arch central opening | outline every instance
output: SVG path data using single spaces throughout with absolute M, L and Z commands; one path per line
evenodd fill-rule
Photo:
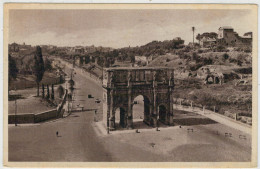
M 133 122 L 134 128 L 140 128 L 147 127 L 147 125 L 146 124 L 149 124 L 150 110 L 150 103 L 149 99 L 145 96 L 141 95 L 139 95 L 135 97 L 133 101 L 133 105 L 132 109 L 133 113 Z M 145 124 L 143 123 L 147 123 Z

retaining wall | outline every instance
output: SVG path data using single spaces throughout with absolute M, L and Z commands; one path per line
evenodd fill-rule
M 56 109 L 52 109 L 54 110 L 51 110 L 43 112 L 36 114 L 19 114 L 15 116 L 16 115 L 9 115 L 8 118 L 8 123 L 10 124 L 14 124 L 16 120 L 17 125 L 18 124 L 33 123 L 37 123 L 42 122 L 48 120 L 57 118 L 58 113 Z
M 34 117 L 34 123 L 37 123 L 52 119 L 54 119 L 58 117 L 58 111 L 55 109 L 41 113 L 35 114 Z
M 8 123 L 10 124 L 14 124 L 15 122 L 15 121 L 19 124 L 30 123 L 34 123 L 34 114 L 22 114 L 18 115 L 14 116 L 16 115 L 9 115 L 8 118 Z
M 63 97 L 63 99 L 60 105 L 55 109 L 54 109 L 47 111 L 35 114 L 24 114 L 12 115 L 8 115 L 8 123 L 11 124 L 15 124 L 15 122 L 18 124 L 33 123 L 37 123 L 53 119 L 55 119 L 63 117 L 64 110 L 63 107 L 66 101 L 67 93 L 67 89 Z

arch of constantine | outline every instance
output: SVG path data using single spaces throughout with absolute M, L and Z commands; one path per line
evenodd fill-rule
M 109 130 L 116 130 L 115 119 L 115 112 L 119 107 L 120 113 L 120 119 L 119 123 L 120 127 L 124 128 L 133 129 L 133 103 L 136 96 L 142 95 L 144 99 L 144 115 L 143 122 L 150 126 L 158 127 L 158 121 L 168 125 L 173 125 L 173 102 L 174 76 L 174 71 L 172 68 L 158 67 L 154 68 L 146 67 L 118 67 L 114 68 L 108 68 L 103 70 L 103 121 L 106 123 Z

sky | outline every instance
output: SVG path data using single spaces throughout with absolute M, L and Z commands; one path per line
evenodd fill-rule
M 176 37 L 180 37 L 185 40 L 185 44 L 192 42 L 192 27 L 195 26 L 195 34 L 206 32 L 217 32 L 219 27 L 224 26 L 232 26 L 236 32 L 242 35 L 246 32 L 252 31 L 253 24 L 250 19 L 252 16 L 250 10 L 242 9 L 223 10 L 221 9 L 212 10 L 204 9 L 199 10 L 193 9 L 171 9 L 167 10 L 155 9 L 144 9 L 140 10 L 132 9 L 125 10 L 121 9 L 89 9 L 65 10 L 61 9 L 51 10 L 26 10 L 10 10 L 9 25 L 9 43 L 23 43 L 35 45 L 78 46 L 76 45 L 89 46 L 91 45 L 118 48 L 132 46 L 139 46 L 144 45 L 154 40 L 162 41 L 165 40 L 170 40 Z

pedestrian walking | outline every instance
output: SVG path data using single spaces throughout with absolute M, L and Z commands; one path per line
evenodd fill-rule
M 97 122 L 97 117 L 96 119 L 97 111 L 96 109 L 95 111 L 94 114 L 95 112 L 94 117 L 94 122 Z
M 59 133 L 60 132 L 56 131 L 56 135 L 58 138 Z

